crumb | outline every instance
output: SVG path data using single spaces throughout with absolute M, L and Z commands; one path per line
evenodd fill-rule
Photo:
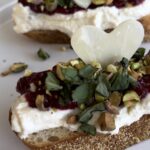
M 61 46 L 61 51 L 67 51 L 67 47 L 63 46 L 62 48 Z

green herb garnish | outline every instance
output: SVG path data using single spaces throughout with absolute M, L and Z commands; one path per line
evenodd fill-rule
M 124 58 L 119 62 L 113 64 L 109 64 L 106 68 L 103 69 L 92 64 L 85 64 L 82 60 L 78 59 L 72 60 L 67 63 L 60 63 L 56 65 L 53 69 L 53 71 L 49 71 L 46 78 L 45 83 L 45 87 L 48 92 L 55 91 L 58 97 L 58 104 L 64 108 L 73 106 L 78 107 L 80 112 L 76 115 L 78 122 L 82 124 L 79 129 L 89 134 L 94 135 L 96 134 L 96 128 L 88 123 L 92 119 L 94 112 L 105 113 L 107 114 L 102 119 L 106 125 L 106 130 L 109 130 L 111 126 L 111 122 L 107 117 L 111 117 L 111 113 L 117 114 L 120 105 L 128 106 L 132 104 L 128 103 L 123 103 L 123 98 L 125 93 L 129 90 L 133 89 L 137 84 L 138 77 L 141 77 L 143 74 L 139 71 L 144 67 L 149 67 L 149 59 L 148 55 L 143 58 L 145 49 L 141 48 L 135 54 L 130 61 L 128 59 Z M 62 5 L 66 6 L 66 1 L 59 1 Z M 132 66 L 135 65 L 140 64 L 142 67 Z M 99 123 L 100 128 L 102 123 Z M 114 124 L 112 129 L 114 129 L 115 125 Z M 57 94 L 58 90 L 58 96 Z
M 45 60 L 49 58 L 51 56 L 49 54 L 42 49 L 39 49 L 37 53 L 38 57 L 43 60 Z
M 127 59 L 125 58 L 124 57 L 120 63 L 122 65 L 117 73 L 116 72 L 111 80 L 111 90 L 114 91 L 123 91 L 127 89 L 128 89 L 128 88 L 130 84 L 130 77 L 128 73 L 128 65 L 129 63 Z
M 81 126 L 79 128 L 80 130 L 86 133 L 93 135 L 93 136 L 96 135 L 96 127 L 88 124 L 81 124 Z
M 75 82 L 73 81 L 78 79 L 78 73 L 76 69 L 72 67 L 65 67 L 67 68 L 62 68 L 62 72 L 64 77 L 66 81 Z
M 79 114 L 79 122 L 83 123 L 87 123 L 92 117 L 93 116 L 93 112 L 99 111 L 103 112 L 101 111 L 105 111 L 105 107 L 104 103 L 99 103 L 97 104 L 96 104 L 93 106 L 87 108 Z
M 142 59 L 143 55 L 144 56 L 146 49 L 144 48 L 139 48 L 133 56 L 132 59 L 135 59 L 137 61 L 141 59 Z
M 86 83 L 84 84 L 82 84 L 76 88 L 73 92 L 72 96 L 73 100 L 77 102 L 79 104 L 84 103 L 89 100 L 89 97 L 90 85 Z
M 58 5 L 62 7 L 72 7 L 74 3 L 73 0 L 58 0 Z
M 109 95 L 110 84 L 108 80 L 107 80 L 105 75 L 104 74 L 100 74 L 99 78 L 98 79 L 98 85 L 97 83 L 96 91 L 100 94 L 105 97 L 108 97 Z
M 81 77 L 91 79 L 96 71 L 97 69 L 90 65 L 85 65 L 85 67 L 84 67 L 79 70 L 79 74 Z
M 54 73 L 50 72 L 49 72 L 47 76 L 45 81 L 46 89 L 49 91 L 57 91 L 62 89 L 64 87 L 61 86 L 59 81 L 56 77 Z

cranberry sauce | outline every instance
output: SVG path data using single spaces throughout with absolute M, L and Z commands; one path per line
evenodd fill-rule
M 28 77 L 24 77 L 19 80 L 16 87 L 17 91 L 21 94 L 24 94 L 27 101 L 30 107 L 36 107 L 35 101 L 38 94 L 45 96 L 44 97 L 44 106 L 47 108 L 51 107 L 61 109 L 73 109 L 77 107 L 77 103 L 70 101 L 71 102 L 65 105 L 61 105 L 59 101 L 60 96 L 60 92 L 51 92 L 51 95 L 46 93 L 45 85 L 45 81 L 47 74 L 50 71 L 43 71 L 45 72 L 34 73 L 30 76 Z
M 143 76 L 140 80 L 139 78 L 138 83 L 135 89 L 139 96 L 142 98 L 146 97 L 147 94 L 150 93 L 150 75 L 147 75 Z
M 84 9 L 76 5 L 74 5 L 74 6 L 70 8 L 66 8 L 58 6 L 53 12 L 48 11 L 44 8 L 45 9 L 41 9 L 41 7 L 43 4 L 44 3 L 39 4 L 35 5 L 37 4 L 30 3 L 26 0 L 17 0 L 25 6 L 29 6 L 31 9 L 32 10 L 35 12 L 40 13 L 45 13 L 50 15 L 55 13 L 68 14 L 72 14 L 78 11 L 83 10 L 84 10 Z M 127 3 L 129 3 L 133 5 L 133 6 L 138 5 L 144 1 L 145 0 L 114 0 L 112 5 L 109 6 L 116 6 L 118 8 L 122 8 L 127 6 Z M 93 4 L 89 6 L 90 9 L 94 9 L 94 8 L 102 6 L 103 5 L 95 5 Z
M 145 0 L 114 0 L 113 3 L 113 5 L 117 7 L 118 8 L 126 7 L 127 3 L 128 3 L 134 6 L 138 5 L 144 1 Z

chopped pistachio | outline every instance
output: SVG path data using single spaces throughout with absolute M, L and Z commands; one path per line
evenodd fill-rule
M 101 69 L 102 68 L 100 63 L 94 61 L 94 63 L 93 61 L 91 65 L 96 68 L 99 69 Z
M 113 77 L 114 73 L 109 73 L 107 77 L 108 82 L 112 77 Z
M 46 6 L 46 10 L 50 11 L 50 12 L 54 11 L 57 7 L 58 3 L 57 0 L 44 0 L 45 6 Z
M 112 4 L 113 0 L 106 0 L 106 5 L 108 5 Z
M 27 77 L 31 75 L 32 73 L 32 71 L 28 69 L 26 69 L 24 73 L 24 76 Z
M 150 64 L 149 66 L 145 66 L 145 68 L 146 74 L 150 74 Z
M 74 66 L 76 68 L 79 70 L 83 68 L 84 67 L 85 67 L 84 61 L 83 63 L 80 59 L 79 63 Z
M 137 71 L 140 73 L 140 77 L 141 76 L 146 74 L 145 66 L 143 66 Z
M 38 57 L 43 60 L 45 60 L 49 58 L 51 56 L 49 54 L 42 49 L 39 49 L 37 53 Z
M 70 124 L 76 124 L 77 122 L 77 116 L 76 115 L 72 115 L 67 118 L 67 123 Z
M 61 51 L 65 51 L 63 52 L 67 51 L 67 47 L 63 46 L 61 47 Z
M 150 55 L 146 55 L 144 58 L 144 60 L 146 64 L 146 65 L 150 65 Z
M 28 3 L 32 3 L 37 5 L 38 4 L 42 3 L 44 1 L 42 0 L 27 0 Z
M 27 64 L 23 63 L 14 63 L 10 68 L 11 72 L 16 73 L 18 73 L 23 71 L 29 66 Z
M 131 69 L 136 70 L 138 70 L 141 66 L 142 65 L 138 62 L 134 63 L 131 64 Z
M 136 92 L 134 91 L 128 91 L 123 97 L 123 101 L 125 106 L 129 109 L 133 107 L 139 102 L 140 102 L 140 98 Z
M 109 65 L 108 65 L 106 69 L 108 73 L 109 72 L 112 73 L 116 73 L 117 71 L 117 66 L 116 66 L 112 64 L 111 64 Z
M 79 64 L 79 60 L 75 59 L 77 60 L 71 60 L 70 63 L 72 66 L 78 65 Z
M 1 73 L 2 76 L 6 76 L 12 73 L 19 73 L 25 70 L 28 66 L 27 64 L 19 62 L 20 63 L 15 63 L 10 66 L 9 69 Z
M 134 91 L 128 91 L 123 97 L 123 102 L 132 101 L 133 100 L 139 102 L 140 100 L 140 98 L 138 94 Z
M 64 80 L 65 79 L 63 73 L 62 72 L 62 68 L 66 67 L 61 64 L 57 64 L 56 67 L 56 72 L 57 76 L 60 80 Z
M 127 108 L 131 108 L 135 106 L 137 103 L 137 101 L 135 100 L 132 100 L 124 102 L 124 104 Z
M 105 104 L 107 111 L 113 114 L 119 114 L 119 108 L 111 104 L 110 101 L 106 101 Z
M 2 71 L 1 76 L 3 76 L 4 77 L 12 73 L 11 70 L 7 70 L 3 72 Z
M 95 100 L 98 102 L 104 102 L 105 98 L 105 97 L 97 93 L 95 93 Z
M 141 73 L 137 72 L 133 70 L 131 70 L 130 72 L 129 70 L 129 75 L 130 75 L 136 80 L 138 80 L 139 77 L 141 77 Z
M 101 5 L 106 3 L 108 1 L 106 0 L 92 0 L 92 3 L 96 5 Z
M 35 102 L 36 106 L 39 110 L 47 110 L 44 106 L 44 95 L 37 95 Z
M 85 104 L 83 103 L 84 104 L 80 104 L 80 109 L 83 110 L 85 109 Z
M 121 102 L 122 98 L 122 94 L 116 91 L 110 94 L 112 95 L 109 96 L 109 100 L 111 104 L 115 106 L 119 106 Z
M 115 115 L 112 114 L 108 112 L 102 112 L 100 115 L 99 119 L 98 120 L 98 124 L 100 127 L 102 131 L 111 131 L 115 129 L 116 128 L 115 123 Z

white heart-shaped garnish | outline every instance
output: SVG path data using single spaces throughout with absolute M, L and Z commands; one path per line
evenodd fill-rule
M 86 63 L 98 62 L 102 64 L 102 65 L 106 65 L 110 63 L 114 63 L 115 61 L 119 61 L 124 57 L 130 59 L 141 44 L 143 40 L 144 36 L 144 30 L 142 24 L 134 20 L 128 20 L 119 25 L 115 30 L 110 33 L 107 33 L 96 27 L 92 26 L 84 26 L 74 33 L 71 39 L 71 44 L 74 50 L 79 57 Z
M 91 3 L 91 0 L 74 0 L 75 3 L 82 8 L 88 8 Z

